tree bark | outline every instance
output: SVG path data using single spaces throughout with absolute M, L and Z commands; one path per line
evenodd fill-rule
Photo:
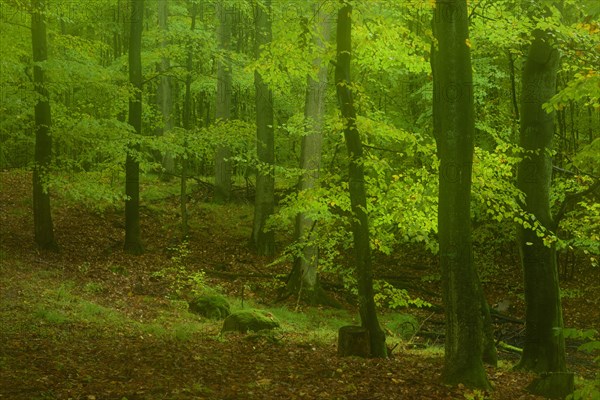
M 444 379 L 450 385 L 463 384 L 470 387 L 486 389 L 491 388 L 482 363 L 483 337 L 483 321 L 482 292 L 473 262 L 472 253 L 470 207 L 470 197 L 473 151 L 474 120 L 473 115 L 472 74 L 468 42 L 468 21 L 466 0 L 437 0 L 433 22 L 433 31 L 438 43 L 432 54 L 432 67 L 434 83 L 433 117 L 438 153 L 440 159 L 439 180 L 438 229 L 442 275 L 442 292 L 445 305 L 446 323 Z
M 325 111 L 325 98 L 327 91 L 327 79 L 328 65 L 319 57 L 313 61 L 313 68 L 318 69 L 317 80 L 308 75 L 305 104 L 305 133 L 301 141 L 301 148 L 300 167 L 302 171 L 298 186 L 298 195 L 308 194 L 318 186 L 321 163 L 323 134 L 322 132 L 323 118 Z M 301 254 L 295 258 L 293 268 L 288 280 L 287 289 L 289 293 L 297 294 L 310 304 L 322 303 L 324 299 L 324 294 L 318 280 L 318 247 L 314 242 L 314 228 L 316 222 L 305 213 L 301 212 L 296 216 L 294 237 L 296 243 L 301 243 Z M 320 51 L 324 51 L 330 32 L 329 20 L 321 11 L 316 3 L 313 8 L 315 17 L 315 28 L 317 32 L 314 36 L 315 45 Z
M 251 239 L 251 244 L 259 255 L 274 255 L 274 232 L 265 228 L 267 220 L 274 212 L 274 136 L 273 97 L 272 92 L 257 70 L 254 74 L 256 103 L 256 139 L 258 166 L 257 171 L 253 229 Z M 259 58 L 262 52 L 261 47 L 270 43 L 272 39 L 271 8 L 271 0 L 264 0 L 264 5 L 257 1 L 255 23 L 256 27 L 254 57 Z
M 553 225 L 550 207 L 550 192 L 552 173 L 552 160 L 549 152 L 552 148 L 552 142 L 554 131 L 554 115 L 546 113 L 541 106 L 555 94 L 556 75 L 559 62 L 559 55 L 549 42 L 550 37 L 546 32 L 535 31 L 523 72 L 522 79 L 524 89 L 521 100 L 521 120 L 520 145 L 525 152 L 524 157 L 519 166 L 517 184 L 526 197 L 525 211 L 532 214 L 546 229 L 552 229 Z M 517 367 L 537 372 L 566 372 L 564 336 L 561 331 L 563 324 L 555 248 L 545 246 L 543 240 L 532 230 L 519 225 L 518 230 L 519 247 L 524 275 L 526 310 L 526 339 L 521 360 Z
M 142 115 L 142 76 L 141 53 L 141 43 L 144 7 L 143 0 L 131 0 L 131 14 L 129 46 L 129 80 L 134 93 L 130 96 L 128 122 L 134 129 L 137 135 L 141 135 Z M 139 142 L 129 145 L 126 161 L 126 193 L 127 199 L 125 203 L 125 238 L 124 251 L 133 254 L 141 254 L 143 250 L 141 238 L 139 207 L 140 196 L 139 191 L 139 163 L 138 158 L 140 150 Z
M 388 356 L 385 342 L 385 335 L 378 321 L 374 299 L 372 263 L 371 256 L 364 173 L 364 168 L 362 163 L 363 149 L 356 123 L 356 114 L 351 87 L 350 69 L 351 53 L 351 20 L 352 6 L 345 3 L 338 12 L 337 27 L 337 61 L 335 73 L 335 77 L 338 101 L 344 125 L 344 135 L 349 156 L 349 190 L 352 212 L 352 225 L 354 248 L 356 259 L 355 269 L 358 283 L 359 306 L 362 326 L 369 331 L 371 356 L 384 358 Z
M 35 243 L 40 250 L 58 251 L 58 247 L 54 234 L 53 224 L 51 214 L 50 197 L 48 185 L 49 170 L 52 158 L 52 138 L 50 134 L 51 124 L 51 112 L 49 94 L 45 84 L 45 80 L 43 66 L 39 64 L 47 60 L 47 45 L 46 24 L 43 7 L 43 2 L 36 0 L 32 3 L 32 20 L 31 24 L 32 46 L 32 54 L 34 65 L 34 87 L 37 97 L 34 110 L 35 120 L 35 161 L 33 171 L 33 201 L 34 235 Z
M 217 122 L 229 120 L 231 111 L 232 78 L 231 69 L 231 62 L 229 53 L 231 38 L 232 20 L 231 10 L 225 7 L 223 0 L 219 0 L 216 4 L 216 10 L 219 23 L 217 30 L 217 36 L 219 49 L 221 53 L 217 61 L 217 82 L 216 105 L 215 115 Z M 215 185 L 214 200 L 218 203 L 224 203 L 230 201 L 231 197 L 232 183 L 232 167 L 229 159 L 231 156 L 231 151 L 227 145 L 218 145 L 215 157 Z

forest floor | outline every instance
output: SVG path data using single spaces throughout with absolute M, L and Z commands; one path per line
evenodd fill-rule
M 333 281 L 328 283 L 332 295 L 345 306 L 340 310 L 304 306 L 293 299 L 275 302 L 289 265 L 270 266 L 272 259 L 254 255 L 247 247 L 252 219 L 252 207 L 244 202 L 220 207 L 203 201 L 201 189 L 190 198 L 191 234 L 188 249 L 178 248 L 177 196 L 153 199 L 148 187 L 142 210 L 142 228 L 146 253 L 140 256 L 129 256 L 120 251 L 124 235 L 122 212 L 115 210 L 96 211 L 55 194 L 53 200 L 55 230 L 61 249 L 59 254 L 37 252 L 33 244 L 30 192 L 31 175 L 22 171 L 0 172 L 0 399 L 350 399 L 537 399 L 524 390 L 534 376 L 511 370 L 519 355 L 501 350 L 499 368 L 487 367 L 488 376 L 495 389 L 488 394 L 444 385 L 441 380 L 443 361 L 443 313 L 422 309 L 401 310 L 420 320 L 419 332 L 403 340 L 393 324 L 399 311 L 382 310 L 382 318 L 390 343 L 397 344 L 390 359 L 339 358 L 336 353 L 336 328 L 357 322 L 355 302 Z M 202 319 L 188 312 L 186 302 L 173 296 L 173 289 L 182 281 L 165 279 L 165 271 L 174 271 L 173 255 L 189 270 L 204 271 L 206 283 L 230 298 L 234 308 L 253 307 L 269 310 L 282 324 L 275 334 L 220 334 L 222 322 Z M 523 337 L 523 309 L 521 276 L 514 252 L 499 252 L 497 266 L 484 281 L 489 303 L 511 304 L 506 312 L 514 321 L 497 319 L 496 332 L 500 339 L 518 346 Z M 435 258 L 414 249 L 402 249 L 391 257 L 376 257 L 377 274 L 406 287 L 411 295 L 441 305 Z M 600 278 L 598 269 L 579 264 L 569 280 L 562 282 L 566 326 L 583 329 L 600 328 Z M 577 351 L 577 342 L 568 342 L 568 363 L 580 383 L 597 373 L 591 356 Z

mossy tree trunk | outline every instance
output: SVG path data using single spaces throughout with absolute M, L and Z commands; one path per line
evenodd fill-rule
M 45 14 L 42 1 L 36 0 L 32 4 L 32 20 L 31 25 L 32 47 L 32 53 L 34 65 L 34 88 L 37 98 L 34 109 L 35 127 L 35 161 L 33 171 L 33 203 L 34 237 L 37 247 L 42 250 L 58 251 L 58 247 L 55 239 L 51 214 L 50 197 L 48 185 L 49 170 L 52 158 L 52 138 L 50 133 L 51 125 L 51 111 L 48 91 L 46 87 L 43 67 L 39 64 L 47 60 L 47 40 Z
M 432 64 L 434 87 L 433 113 L 435 134 L 440 161 L 439 180 L 438 229 L 442 275 L 442 291 L 446 312 L 446 329 L 444 379 L 449 385 L 463 384 L 470 387 L 486 389 L 491 388 L 482 363 L 483 340 L 482 293 L 472 257 L 470 198 L 474 131 L 472 74 L 468 41 L 468 21 L 466 0 L 437 0 L 434 14 L 433 29 L 437 44 L 433 51 Z
M 142 115 L 142 76 L 141 53 L 141 43 L 143 24 L 144 5 L 143 0 L 131 0 L 131 13 L 129 47 L 129 80 L 134 93 L 130 96 L 128 122 L 133 128 L 137 135 L 141 135 Z M 140 199 L 139 180 L 139 160 L 140 144 L 135 139 L 129 147 L 126 160 L 126 193 L 127 199 L 125 203 L 125 238 L 124 251 L 133 254 L 141 254 L 143 250 L 141 239 L 139 204 Z
M 256 115 L 256 140 L 258 164 L 257 172 L 253 230 L 252 229 L 251 244 L 259 255 L 274 255 L 274 231 L 266 228 L 267 219 L 274 213 L 274 137 L 273 96 L 272 91 L 264 81 L 259 71 L 254 72 Z M 271 12 L 271 0 L 256 3 L 255 24 L 256 29 L 254 54 L 257 59 L 261 56 L 262 48 L 270 43 L 272 39 Z
M 323 118 L 325 111 L 325 99 L 327 91 L 327 80 L 328 66 L 320 57 L 313 60 L 313 67 L 318 68 L 317 81 L 308 75 L 305 103 L 305 134 L 302 138 L 301 145 L 300 167 L 303 171 L 298 184 L 299 196 L 309 195 L 318 185 L 321 164 L 323 133 Z M 300 255 L 295 258 L 292 271 L 288 280 L 287 288 L 288 292 L 299 295 L 310 304 L 324 303 L 324 293 L 318 282 L 318 267 L 319 251 L 318 246 L 314 243 L 315 237 L 314 231 L 316 222 L 305 212 L 300 212 L 296 217 L 294 234 L 295 242 L 301 244 Z M 320 11 L 320 7 L 316 3 L 313 8 L 315 19 L 315 29 L 317 33 L 314 36 L 315 45 L 319 50 L 324 52 L 329 36 L 330 25 L 327 17 Z
M 232 21 L 233 15 L 230 10 L 226 5 L 224 0 L 218 0 L 216 3 L 216 11 L 218 19 L 217 36 L 218 45 L 220 54 L 217 59 L 217 83 L 215 113 L 216 122 L 229 120 L 231 113 L 232 82 L 231 61 L 229 52 L 231 45 L 231 39 Z M 231 200 L 232 182 L 232 165 L 229 159 L 231 156 L 231 150 L 227 145 L 222 144 L 217 146 L 215 158 L 215 182 L 214 201 L 218 203 L 225 203 Z
M 362 326 L 369 331 L 371 356 L 384 358 L 388 356 L 385 341 L 385 335 L 378 321 L 374 299 L 373 278 L 366 196 L 363 161 L 363 149 L 356 123 L 356 114 L 351 87 L 350 65 L 351 57 L 351 20 L 352 6 L 344 2 L 338 13 L 337 26 L 337 60 L 335 72 L 335 78 L 338 101 L 344 125 L 344 135 L 349 156 L 349 190 L 352 212 L 352 226 L 355 257 L 355 268 L 358 284 L 359 304 Z
M 546 32 L 536 31 L 534 35 L 535 39 L 530 46 L 522 77 L 523 87 L 521 102 L 521 118 L 520 145 L 525 152 L 518 169 L 517 187 L 525 194 L 524 210 L 534 215 L 541 225 L 552 230 L 553 224 L 550 207 L 550 190 L 552 174 L 552 160 L 550 154 L 554 130 L 553 114 L 548 114 L 541 107 L 554 95 L 559 57 L 557 50 L 549 43 L 550 37 Z M 542 239 L 535 232 L 520 225 L 518 229 L 519 248 L 524 275 L 526 310 L 526 339 L 521 360 L 517 367 L 537 372 L 566 372 L 564 337 L 560 330 L 563 326 L 562 312 L 557 269 L 556 251 L 554 247 L 545 246 Z

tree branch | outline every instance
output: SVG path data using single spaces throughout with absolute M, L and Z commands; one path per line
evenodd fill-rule
M 566 212 L 569 205 L 574 202 L 585 196 L 594 192 L 600 188 L 600 180 L 595 180 L 597 181 L 587 189 L 581 192 L 573 193 L 566 195 L 557 212 L 553 218 L 553 226 L 551 230 L 556 231 L 558 227 L 561 220 Z

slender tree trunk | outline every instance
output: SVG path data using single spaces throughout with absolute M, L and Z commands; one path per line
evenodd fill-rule
M 311 191 L 316 188 L 318 184 L 321 161 L 323 135 L 322 130 L 323 118 L 325 111 L 325 98 L 327 90 L 327 79 L 328 65 L 319 57 L 313 61 L 313 67 L 318 69 L 317 80 L 308 75 L 305 105 L 305 134 L 302 138 L 301 149 L 300 167 L 303 171 L 299 181 L 298 188 L 299 196 L 310 195 Z M 287 289 L 289 293 L 298 294 L 310 304 L 322 303 L 324 299 L 324 294 L 319 284 L 317 271 L 319 252 L 318 246 L 314 242 L 314 230 L 316 222 L 309 217 L 307 213 L 301 212 L 296 216 L 295 227 L 295 241 L 301 244 L 301 255 L 295 258 L 293 268 L 288 281 Z M 328 18 L 319 10 L 319 6 L 314 4 L 315 28 L 318 32 L 314 37 L 316 47 L 323 51 L 328 40 L 330 27 Z
M 506 53 L 508 54 L 509 72 L 511 87 L 511 97 L 513 106 L 513 110 L 514 116 L 517 121 L 520 119 L 520 116 L 518 104 L 518 98 L 516 88 L 516 77 L 514 64 L 514 60 L 511 52 L 509 51 Z
M 523 93 L 521 101 L 521 127 L 520 146 L 526 151 L 518 169 L 518 187 L 526 196 L 525 210 L 533 214 L 544 227 L 550 230 L 553 224 L 550 208 L 550 192 L 552 173 L 552 160 L 549 152 L 552 148 L 554 115 L 546 113 L 541 106 L 555 94 L 555 86 L 559 57 L 558 53 L 549 42 L 550 36 L 544 32 L 536 31 L 534 40 L 530 47 L 522 77 L 523 87 L 527 87 L 529 91 Z M 526 310 L 526 340 L 521 360 L 518 367 L 537 372 L 562 372 L 566 371 L 564 336 L 560 330 L 563 326 L 562 313 L 556 259 L 555 246 L 547 247 L 534 231 L 518 226 L 519 245 L 524 275 Z
M 491 317 L 489 305 L 485 297 L 480 281 L 478 279 L 479 294 L 481 305 L 481 314 L 483 327 L 482 350 L 482 361 L 487 364 L 493 366 L 497 366 L 498 362 L 498 354 L 496 346 L 496 341 L 494 333 L 494 328 Z
M 433 112 L 435 133 L 440 161 L 439 186 L 438 227 L 443 294 L 446 313 L 446 333 L 444 379 L 451 385 L 463 384 L 471 387 L 487 389 L 491 388 L 482 363 L 483 337 L 483 317 L 484 313 L 481 289 L 472 257 L 470 202 L 474 128 L 472 86 L 472 74 L 468 42 L 468 21 L 466 0 L 436 0 L 433 27 L 437 45 L 432 57 L 432 66 L 434 82 L 434 93 Z
M 113 59 L 115 60 L 119 58 L 122 54 L 122 37 L 120 29 L 115 29 L 113 35 Z M 113 12 L 115 26 L 118 26 L 122 24 L 121 15 L 121 1 L 117 0 L 117 2 Z
M 335 79 L 339 106 L 344 124 L 344 134 L 349 156 L 349 190 L 352 212 L 352 222 L 353 238 L 356 261 L 355 267 L 358 284 L 359 304 L 362 326 L 368 330 L 372 357 L 387 357 L 387 351 L 385 343 L 385 336 L 378 321 L 374 299 L 373 278 L 366 196 L 364 169 L 362 162 L 363 153 L 361 140 L 356 124 L 356 114 L 351 87 L 350 67 L 351 55 L 351 19 L 352 7 L 348 4 L 344 4 L 338 12 L 337 29 L 337 63 L 335 73 Z
M 593 107 L 594 106 L 590 105 L 587 107 L 588 117 L 588 142 L 591 143 L 593 142 L 593 130 L 594 132 L 593 125 Z
M 231 43 L 232 16 L 230 10 L 223 4 L 223 0 L 219 0 L 216 4 L 216 9 L 219 22 L 217 30 L 217 36 L 219 48 L 221 53 L 217 63 L 217 82 L 216 105 L 215 116 L 217 120 L 226 121 L 230 118 L 231 106 L 232 83 L 231 62 L 229 54 Z M 225 145 L 219 145 L 216 150 L 215 163 L 215 187 L 214 200 L 218 203 L 223 203 L 227 202 L 231 199 L 232 181 L 232 167 L 229 159 L 231 156 L 231 150 Z
M 33 10 L 31 26 L 32 48 L 34 67 L 34 87 L 37 97 L 37 101 L 34 108 L 35 120 L 35 161 L 33 171 L 33 201 L 34 235 L 36 244 L 39 249 L 57 251 L 58 247 L 54 235 L 53 224 L 51 215 L 50 196 L 47 186 L 52 155 L 52 138 L 50 134 L 51 124 L 51 112 L 49 94 L 45 84 L 44 69 L 38 64 L 47 60 L 47 45 L 46 24 L 42 1 L 36 0 L 32 3 Z
M 160 75 L 157 91 L 157 105 L 162 114 L 163 126 L 157 130 L 157 135 L 160 136 L 169 131 L 173 128 L 172 108 L 172 81 L 170 76 Z M 168 0 L 158 0 L 158 20 L 161 33 L 166 36 L 168 33 Z M 161 157 L 162 167 L 166 173 L 163 177 L 167 179 L 173 175 L 175 171 L 175 164 L 172 154 L 165 152 Z M 170 68 L 170 59 L 163 54 L 159 66 L 159 72 L 164 75 Z M 169 42 L 164 36 L 160 45 L 163 51 L 165 51 Z
M 141 135 L 142 115 L 142 76 L 141 53 L 141 43 L 144 7 L 143 0 L 132 0 L 131 7 L 131 24 L 129 44 L 129 79 L 134 92 L 130 98 L 128 122 L 134 129 L 137 135 Z M 125 230 L 126 228 L 124 251 L 133 254 L 141 254 L 143 250 L 141 238 L 139 207 L 140 196 L 139 189 L 139 162 L 137 158 L 140 151 L 139 142 L 129 146 L 126 161 L 126 193 L 127 199 L 125 203 Z
M 180 204 L 182 237 L 183 241 L 188 237 L 189 233 L 187 204 L 187 183 L 188 167 L 189 163 L 188 159 L 189 155 L 187 152 L 187 136 L 191 128 L 191 123 L 192 101 L 191 90 L 193 67 L 193 44 L 190 39 L 187 48 L 186 77 L 182 124 L 184 129 L 184 153 L 182 157 L 181 164 Z M 195 31 L 196 15 L 196 4 L 191 4 L 191 32 Z
M 257 172 L 253 230 L 251 238 L 251 244 L 260 255 L 272 255 L 274 251 L 274 232 L 265 228 L 267 220 L 274 212 L 274 140 L 273 97 L 272 92 L 257 70 L 254 75 L 256 98 L 256 128 L 258 165 Z M 255 41 L 255 58 L 260 58 L 262 46 L 268 45 L 272 41 L 271 7 L 271 0 L 264 0 L 264 4 L 256 3 L 255 24 L 256 28 Z

